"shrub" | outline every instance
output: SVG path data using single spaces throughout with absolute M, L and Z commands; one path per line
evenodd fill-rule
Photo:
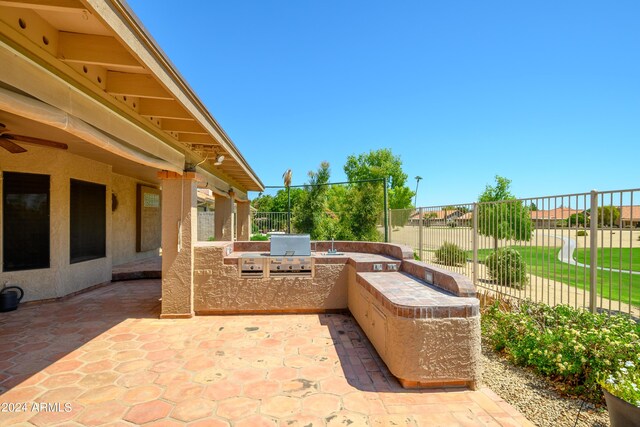
M 413 253 L 414 260 L 421 261 L 421 259 L 419 255 L 417 250 L 414 250 Z
M 435 251 L 435 257 L 438 262 L 445 265 L 450 266 L 456 266 L 464 264 L 466 261 L 466 252 L 454 243 L 445 242 L 442 246 Z
M 579 237 L 588 236 L 588 232 L 585 230 L 579 230 L 576 232 L 576 236 Z
M 252 241 L 268 241 L 269 239 L 269 235 L 263 234 L 255 234 L 250 237 L 251 242 Z
M 518 251 L 512 248 L 503 248 L 493 252 L 485 259 L 485 263 L 489 276 L 498 284 L 518 288 L 523 288 L 528 282 L 528 278 L 526 268 L 526 264 L 521 255 Z
M 566 393 L 579 394 L 582 398 L 595 402 L 603 400 L 599 384 L 612 376 L 616 376 L 620 368 L 631 360 L 636 366 L 640 364 L 640 325 L 623 315 L 594 314 L 584 310 L 564 305 L 553 307 L 538 303 L 524 302 L 510 311 L 501 310 L 497 301 L 482 312 L 481 320 L 484 340 L 496 350 L 502 352 L 516 364 L 531 367 L 539 373 L 549 377 L 559 383 L 559 390 Z

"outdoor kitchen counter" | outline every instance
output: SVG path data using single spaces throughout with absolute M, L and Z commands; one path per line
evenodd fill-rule
M 480 320 L 478 299 L 470 297 L 459 297 L 403 272 L 357 272 L 354 280 L 349 281 L 348 301 L 349 309 L 394 376 L 396 376 L 404 387 L 465 387 L 476 388 L 480 378 Z
M 479 303 L 475 296 L 475 288 L 469 279 L 439 267 L 413 260 L 412 253 L 403 246 L 378 243 L 366 243 L 362 245 L 352 242 L 335 244 L 341 254 L 327 254 L 331 242 L 316 245 L 319 250 L 311 252 L 312 270 L 306 274 L 295 272 L 275 275 L 268 270 L 270 263 L 279 259 L 304 257 L 271 257 L 266 242 L 230 242 L 225 245 L 195 245 L 194 278 L 194 306 L 196 314 L 269 313 L 325 313 L 349 309 L 394 376 L 406 387 L 432 387 L 463 386 L 475 388 L 480 378 L 480 326 Z M 257 257 L 255 265 L 262 265 L 266 271 L 247 274 L 240 268 L 244 257 Z M 309 265 L 307 256 L 304 266 Z
M 396 316 L 410 318 L 462 318 L 478 316 L 479 312 L 479 301 L 475 298 L 454 296 L 437 287 L 419 280 L 405 273 L 390 272 L 386 273 L 368 272 L 356 274 L 356 282 L 369 293 L 383 306 Z

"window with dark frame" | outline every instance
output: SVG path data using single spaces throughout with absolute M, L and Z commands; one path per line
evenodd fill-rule
M 15 271 L 37 269 L 50 267 L 50 175 L 9 172 L 3 172 L 3 179 L 3 271 Z
M 72 179 L 70 187 L 70 263 L 76 263 L 106 257 L 106 186 L 98 184 Z

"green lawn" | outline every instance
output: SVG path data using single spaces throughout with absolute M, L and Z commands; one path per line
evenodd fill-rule
M 560 247 L 525 247 L 513 246 L 523 257 L 528 266 L 529 272 L 534 275 L 578 287 L 580 289 L 589 289 L 590 269 L 571 265 L 560 262 L 557 257 Z M 636 306 L 640 306 L 640 276 L 627 273 L 620 273 L 598 270 L 598 294 L 615 301 L 619 299 L 626 303 L 631 299 L 631 303 Z M 492 250 L 484 249 L 478 251 L 481 262 Z M 588 262 L 588 254 L 586 259 L 583 250 L 576 259 L 580 262 Z M 631 298 L 628 293 L 631 284 Z
M 636 271 L 640 271 L 640 248 L 600 248 L 598 251 L 598 265 L 603 267 L 624 270 L 629 270 L 630 258 L 631 260 L 631 270 Z M 590 249 L 577 249 L 574 253 L 574 258 L 580 262 L 584 262 L 583 259 L 589 260 L 590 256 Z

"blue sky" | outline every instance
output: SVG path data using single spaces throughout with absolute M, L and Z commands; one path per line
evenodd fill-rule
M 344 181 L 342 167 L 347 156 L 389 146 L 401 158 L 412 189 L 417 175 L 422 176 L 417 204 L 430 205 L 473 201 L 497 173 L 513 180 L 512 191 L 520 197 L 640 187 L 640 2 L 634 1 L 403 1 L 347 0 L 299 1 L 156 1 L 129 0 L 130 6 L 230 136 L 266 185 L 280 185 L 282 172 L 291 167 L 294 184 L 303 184 L 309 172 L 325 159 L 332 165 L 332 181 Z

